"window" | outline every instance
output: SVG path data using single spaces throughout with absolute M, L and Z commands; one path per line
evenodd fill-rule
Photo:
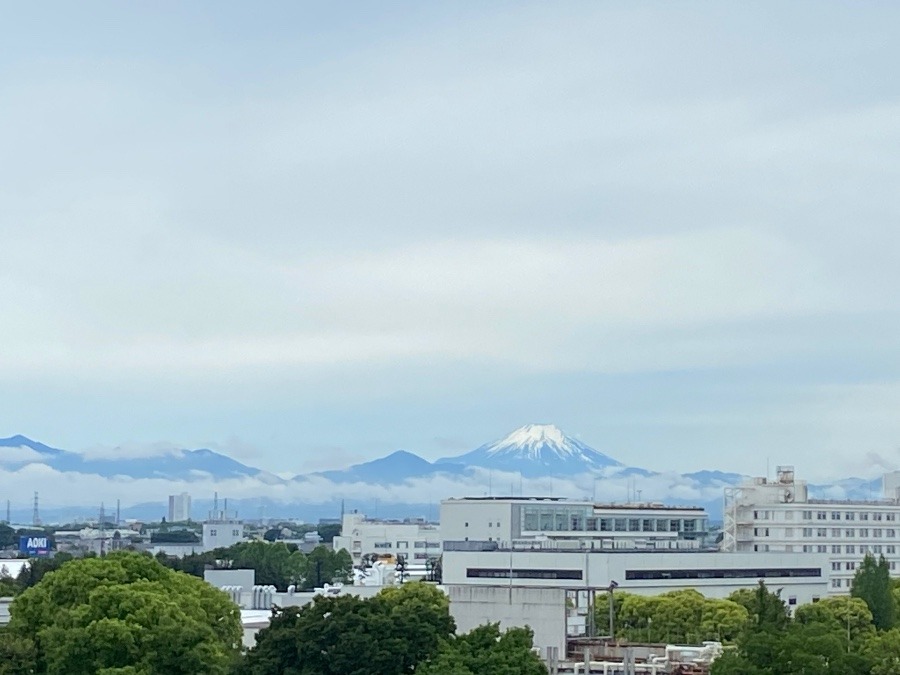
M 584 577 L 582 570 L 539 569 L 479 568 L 467 568 L 467 578 L 474 578 L 528 579 L 561 579 L 580 580 Z
M 878 528 L 873 528 L 872 533 L 873 538 L 881 538 L 882 534 L 882 529 Z
M 840 554 L 841 550 L 841 546 L 839 545 L 832 545 L 832 554 Z
M 214 528 L 209 530 L 210 536 L 214 537 L 217 536 L 217 529 Z
M 811 528 L 803 528 L 803 536 L 806 537 L 811 537 L 813 534 L 813 529 Z
M 869 532 L 868 528 L 860 528 L 859 531 L 859 537 L 862 538 L 868 538 L 869 534 Z
M 622 532 L 626 531 L 626 519 L 622 518 L 616 518 L 614 521 L 614 527 L 616 532 Z
M 833 579 L 832 578 L 831 583 L 832 588 L 840 588 L 841 584 L 841 580 L 839 579 Z
M 493 525 L 493 523 L 489 521 L 488 523 L 488 527 L 491 528 Z
M 239 530 L 233 530 L 232 535 L 232 536 L 237 537 L 241 536 L 241 534 Z
M 820 520 L 825 520 L 828 514 L 824 511 L 818 511 L 817 514 L 817 519 Z
M 586 519 L 586 531 L 598 531 L 598 519 L 595 517 L 590 517 Z
M 873 514 L 873 520 L 878 521 L 882 521 L 883 514 L 881 512 L 877 512 Z
M 466 521 L 464 524 L 465 527 L 468 527 L 469 525 L 468 521 L 467 523 Z
M 845 569 L 849 571 L 853 571 L 856 567 L 856 563 L 854 562 L 846 562 L 845 565 Z
M 859 520 L 863 521 L 867 521 L 869 518 L 869 514 L 865 512 L 861 512 L 860 515 Z
M 391 549 L 392 547 L 392 543 L 390 542 L 375 542 L 374 544 L 374 548 L 377 549 Z
M 831 532 L 831 536 L 834 538 L 840 538 L 841 534 L 841 529 L 839 528 L 832 528 Z
M 886 552 L 889 554 L 895 554 L 896 552 L 896 547 L 893 545 L 888 545 L 886 548 Z
M 872 551 L 876 554 L 881 554 L 882 552 L 882 546 L 880 545 L 876 545 L 872 548 L 874 548 L 874 551 Z
M 892 513 L 887 513 L 886 516 L 886 520 L 889 521 L 895 521 L 896 519 L 896 514 Z
M 827 528 L 817 528 L 817 537 L 826 537 L 827 535 Z
M 812 511 L 803 511 L 803 512 L 802 516 L 804 520 L 811 520 L 812 518 Z
M 788 605 L 791 606 L 796 606 L 797 604 L 797 597 L 795 596 L 789 596 L 788 601 Z
M 855 548 L 856 549 L 855 545 L 847 545 L 846 548 L 846 553 L 849 554 L 855 554 L 856 552 Z
M 850 586 L 851 588 L 853 579 L 846 579 L 845 582 L 845 586 L 849 588 Z
M 812 545 L 803 545 L 803 552 L 805 553 L 809 553 L 813 552 L 813 548 Z
M 833 561 L 831 564 L 831 567 L 832 571 L 840 571 L 841 567 L 841 563 Z
M 629 531 L 636 532 L 641 530 L 641 526 L 640 519 L 629 519 Z
M 853 529 L 846 529 L 845 532 L 845 537 L 850 538 L 851 538 L 855 537 L 855 530 Z
M 896 537 L 896 530 L 894 529 L 887 529 L 886 532 L 886 537 L 891 538 L 892 538 Z
M 769 528 L 754 528 L 754 536 L 766 537 L 769 536 Z
M 831 511 L 831 520 L 840 520 L 841 518 L 841 513 L 837 511 L 833 511 L 832 513 Z
M 846 512 L 845 515 L 845 520 L 846 520 L 850 521 L 855 520 L 855 512 Z
M 822 577 L 821 568 L 739 568 L 735 569 L 711 568 L 704 569 L 678 569 L 656 570 L 625 570 L 625 580 L 697 579 L 736 579 L 741 578 L 752 579 L 773 578 Z
M 827 546 L 825 545 L 818 545 L 817 548 L 817 552 L 820 553 L 826 553 L 827 551 Z
M 426 542 L 422 541 L 415 541 L 414 544 L 414 548 L 425 548 L 426 546 Z
M 653 520 L 649 519 L 644 519 L 642 522 L 642 530 L 645 532 L 649 532 L 653 531 Z

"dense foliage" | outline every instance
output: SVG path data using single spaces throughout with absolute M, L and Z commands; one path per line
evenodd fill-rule
M 656 596 L 644 596 L 623 592 L 614 593 L 615 617 L 615 636 L 631 641 L 697 644 L 705 640 L 733 641 L 744 630 L 750 619 L 748 608 L 732 600 L 708 599 L 695 590 L 678 590 Z M 597 597 L 595 606 L 596 624 L 601 635 L 608 632 L 608 595 L 602 594 Z
M 256 584 L 273 585 L 280 591 L 284 591 L 292 584 L 299 590 L 312 590 L 326 583 L 349 582 L 352 568 L 352 560 L 346 551 L 334 551 L 324 546 L 318 546 L 308 554 L 304 554 L 294 546 L 280 542 L 255 541 L 241 542 L 230 547 L 178 558 L 170 557 L 161 554 L 156 557 L 162 564 L 173 569 L 202 577 L 205 569 L 220 568 L 253 569 L 256 573 Z
M 238 657 L 241 631 L 238 608 L 224 594 L 201 580 L 167 569 L 148 556 L 132 553 L 114 553 L 104 558 L 88 558 L 68 562 L 59 569 L 45 575 L 37 584 L 21 593 L 13 602 L 9 627 L 0 638 L 0 672 L 86 675 L 94 673 L 145 674 L 160 673 L 227 674 Z
M 761 583 L 755 591 L 740 591 L 732 595 L 732 600 L 746 607 L 751 619 L 736 640 L 736 649 L 727 653 L 713 664 L 712 675 L 894 675 L 900 672 L 900 631 L 894 629 L 882 630 L 871 607 L 883 609 L 887 603 L 894 603 L 890 578 L 886 585 L 878 564 L 872 559 L 858 569 L 854 582 L 852 597 L 835 597 L 798 607 L 792 620 L 779 594 L 771 592 Z M 881 616 L 893 617 L 893 607 Z
M 238 672 L 242 675 L 268 675 L 274 673 L 297 675 L 397 675 L 414 672 L 429 675 L 540 675 L 547 673 L 545 667 L 531 651 L 532 635 L 526 629 L 514 629 L 502 634 L 496 625 L 481 627 L 464 636 L 454 637 L 455 624 L 450 616 L 448 598 L 434 587 L 423 583 L 412 583 L 386 589 L 373 598 L 364 600 L 354 596 L 322 597 L 307 606 L 275 609 L 270 626 L 258 633 L 256 646 L 249 651 Z

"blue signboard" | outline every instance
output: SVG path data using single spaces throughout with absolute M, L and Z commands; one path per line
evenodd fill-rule
M 50 552 L 50 539 L 46 536 L 20 536 L 19 545 L 19 551 L 26 554 L 31 557 L 42 557 L 49 556 Z

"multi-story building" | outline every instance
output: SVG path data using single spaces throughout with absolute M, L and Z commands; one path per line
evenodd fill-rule
M 170 495 L 168 498 L 168 522 L 182 522 L 190 520 L 191 516 L 191 496 L 187 493 L 182 493 L 179 495 Z
M 868 500 L 835 500 L 810 498 L 806 482 L 795 478 L 793 466 L 778 467 L 775 479 L 755 478 L 738 487 L 726 488 L 725 496 L 722 550 L 728 552 L 770 552 L 827 554 L 829 560 L 831 593 L 848 593 L 856 570 L 866 553 L 885 557 L 893 573 L 900 574 L 900 471 L 884 475 L 884 498 Z
M 488 547 L 537 548 L 546 545 L 553 547 L 564 546 L 595 549 L 700 549 L 708 530 L 708 516 L 702 508 L 669 506 L 651 503 L 625 504 L 598 504 L 594 502 L 542 497 L 471 497 L 441 501 L 441 531 L 443 540 L 459 547 L 482 548 L 485 543 Z
M 348 550 L 355 566 L 361 564 L 364 557 L 373 554 L 403 555 L 412 564 L 424 565 L 429 558 L 438 557 L 441 551 L 441 530 L 436 524 L 428 523 L 423 519 L 391 520 L 378 520 L 366 518 L 363 514 L 352 512 L 343 515 L 341 534 L 333 539 L 334 550 Z

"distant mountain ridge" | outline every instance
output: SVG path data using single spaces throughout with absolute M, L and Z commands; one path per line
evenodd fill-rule
M 19 449 L 26 448 L 34 452 L 38 457 L 18 459 L 12 458 L 2 463 L 3 468 L 13 470 L 37 461 L 61 472 L 94 474 L 109 478 L 120 476 L 135 478 L 160 478 L 174 480 L 195 480 L 209 476 L 222 480 L 230 478 L 265 476 L 265 472 L 243 464 L 223 454 L 207 449 L 173 449 L 168 452 L 148 457 L 92 458 L 79 453 L 54 448 L 20 435 L 0 439 L 0 461 L 4 456 L 4 449 Z
M 55 448 L 19 435 L 0 440 L 0 473 L 23 470 L 30 464 L 42 464 L 66 477 L 66 490 L 77 485 L 77 476 L 88 474 L 114 480 L 160 479 L 177 482 L 198 495 L 211 493 L 226 480 L 233 490 L 238 485 L 244 497 L 232 500 L 233 505 L 242 504 L 245 514 L 254 512 L 270 502 L 282 504 L 286 515 L 321 514 L 328 504 L 352 503 L 367 513 L 401 513 L 404 503 L 413 509 L 449 497 L 495 494 L 550 495 L 595 499 L 599 502 L 649 501 L 706 507 L 713 519 L 721 518 L 723 489 L 745 479 L 741 474 L 716 470 L 703 470 L 682 474 L 629 466 L 570 436 L 552 424 L 528 424 L 471 451 L 432 462 L 404 449 L 345 469 L 315 472 L 282 478 L 212 450 L 171 448 L 149 457 L 97 457 Z M 880 494 L 880 481 L 850 478 L 827 485 L 810 485 L 810 496 L 868 500 Z

